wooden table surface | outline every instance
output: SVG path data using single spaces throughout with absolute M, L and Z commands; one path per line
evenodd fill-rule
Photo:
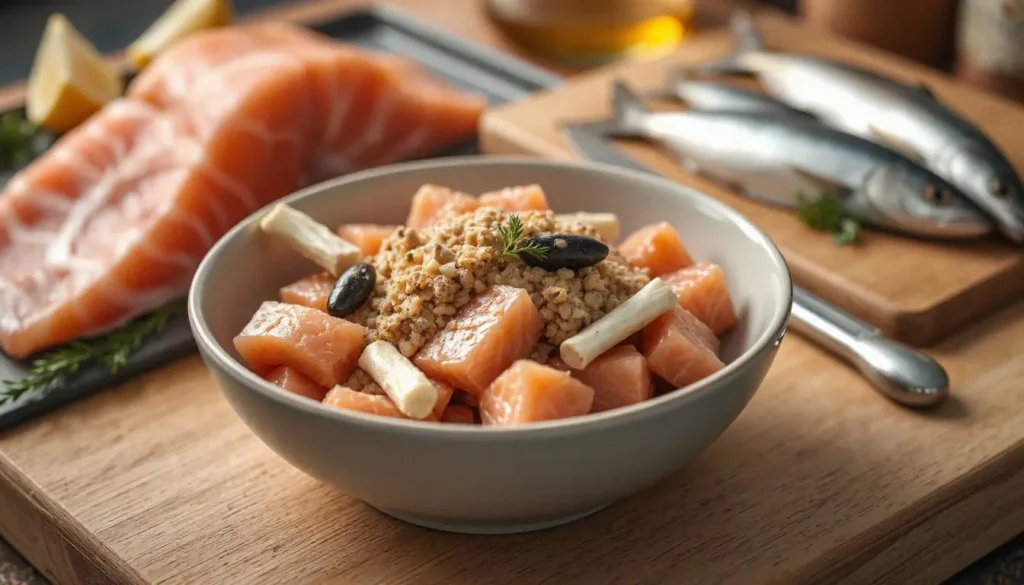
M 36 2 L 26 1 L 7 3 L 0 9 L 0 22 L 6 34 L 9 30 L 18 32 L 0 43 L 0 61 L 14 62 L 23 61 L 23 52 L 9 50 L 19 34 L 37 38 L 43 19 L 51 10 L 64 10 L 92 38 L 108 38 L 107 45 L 100 48 L 109 49 L 123 44 L 118 35 L 132 37 L 167 3 L 155 0 L 134 0 L 128 10 L 122 11 L 123 3 L 116 0 L 96 0 L 78 5 L 70 2 Z M 485 16 L 477 0 L 404 0 L 397 3 L 439 26 L 462 36 L 523 56 L 524 53 L 499 34 Z M 949 582 L 956 585 L 991 583 L 1024 583 L 1024 541 L 1018 539 L 980 561 Z M 45 581 L 32 572 L 16 554 L 0 541 L 0 585 L 34 585 Z M 243 13 L 273 4 L 276 0 L 235 0 L 236 7 Z M 311 11 L 336 10 L 337 6 L 358 4 L 349 0 L 321 0 Z M 0 62 L 0 78 L 11 69 Z M 546 63 L 549 68 L 565 73 L 570 70 Z M 108 37 L 102 37 L 103 31 L 116 31 Z

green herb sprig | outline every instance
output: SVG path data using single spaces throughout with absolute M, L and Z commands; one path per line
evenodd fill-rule
M 797 193 L 798 214 L 801 221 L 814 230 L 830 233 L 833 241 L 836 246 L 850 245 L 856 241 L 861 231 L 861 225 L 859 220 L 845 212 L 840 204 L 835 198 L 824 196 L 816 200 L 809 199 L 802 193 Z
M 21 112 L 11 112 L 0 116 L 0 170 L 7 170 L 25 164 L 35 156 L 35 140 L 39 130 L 35 125 L 25 118 Z
M 116 373 L 126 365 L 130 356 L 150 337 L 163 331 L 172 318 L 186 312 L 185 301 L 180 300 L 139 318 L 103 336 L 85 341 L 74 341 L 35 360 L 28 376 L 19 380 L 5 380 L 0 391 L 0 407 L 27 394 L 39 392 L 46 393 L 54 389 L 61 380 L 78 372 L 84 365 L 95 362 L 101 364 L 111 373 Z
M 517 214 L 510 214 L 506 224 L 498 227 L 502 240 L 502 246 L 499 258 L 506 260 L 518 258 L 525 255 L 538 260 L 543 260 L 549 251 L 548 247 L 523 238 L 523 225 Z

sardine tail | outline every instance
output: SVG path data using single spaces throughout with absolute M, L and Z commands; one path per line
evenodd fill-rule
M 613 133 L 624 136 L 638 135 L 641 129 L 644 117 L 647 111 L 637 94 L 632 91 L 622 80 L 616 80 L 613 85 L 612 108 L 615 128 Z
M 765 48 L 763 40 L 750 13 L 744 10 L 738 10 L 733 15 L 730 21 L 730 27 L 734 41 L 735 51 L 733 55 L 703 64 L 696 68 L 696 72 L 705 75 L 721 76 L 726 75 L 742 75 L 752 73 L 745 63 L 744 56 L 750 53 L 764 52 Z

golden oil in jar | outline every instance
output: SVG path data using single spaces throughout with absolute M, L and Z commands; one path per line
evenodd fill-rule
M 694 14 L 693 0 L 487 0 L 489 12 L 510 37 L 528 49 L 548 58 L 580 65 L 592 65 L 608 61 L 629 54 L 659 52 L 680 44 L 688 33 Z

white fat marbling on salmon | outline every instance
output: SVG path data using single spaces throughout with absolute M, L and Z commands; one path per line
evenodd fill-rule
M 330 97 L 328 101 L 332 106 L 327 119 L 326 128 L 321 145 L 323 146 L 335 144 L 340 134 L 344 124 L 349 118 L 356 100 L 357 95 L 365 83 L 365 78 L 361 77 L 359 79 L 363 84 L 348 87 L 346 92 L 343 87 L 344 81 L 339 77 L 335 77 L 330 85 Z
M 370 149 L 380 143 L 385 134 L 385 129 L 392 113 L 398 105 L 398 96 L 394 93 L 390 93 L 374 103 L 372 112 L 370 113 L 371 121 L 363 135 L 354 139 L 346 148 L 330 154 L 332 161 L 338 161 L 334 164 L 340 164 L 340 161 L 345 161 L 346 170 L 355 170 L 354 161 L 356 161 Z
M 398 142 L 380 157 L 385 162 L 397 161 L 405 157 L 423 147 L 431 135 L 432 125 L 433 120 L 429 118 L 425 118 L 413 132 L 408 133 L 404 139 Z

